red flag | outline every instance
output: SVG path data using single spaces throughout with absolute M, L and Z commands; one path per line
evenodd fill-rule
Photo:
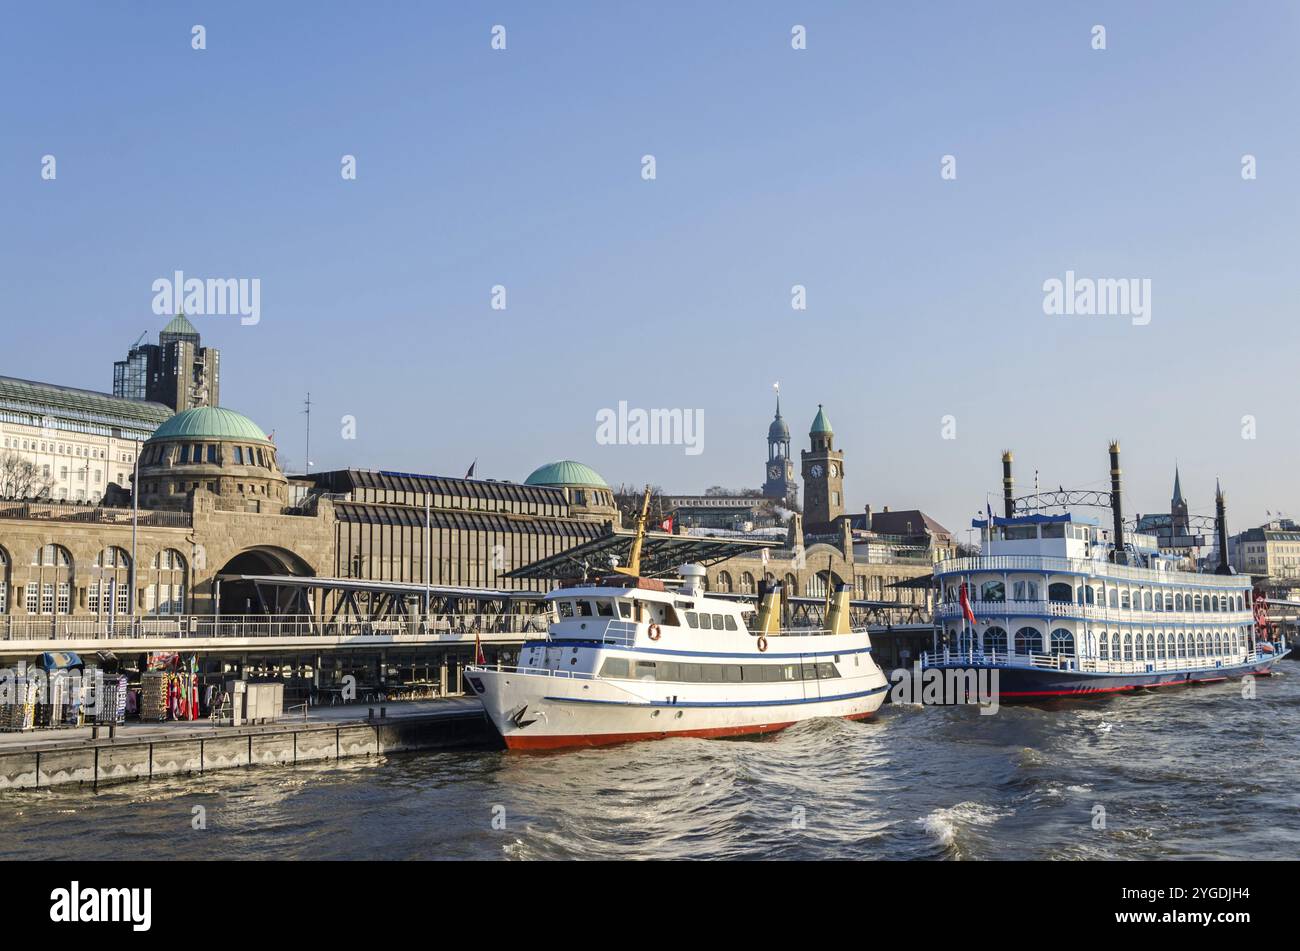
M 486 665 L 486 659 L 482 647 L 479 633 L 476 629 L 475 636 L 475 664 L 481 666 Z
M 661 530 L 667 533 L 672 533 L 673 529 L 673 516 L 669 516 L 662 521 L 660 526 Z
M 970 624 L 974 625 L 976 622 L 968 597 L 967 592 L 968 585 L 964 582 L 960 585 L 959 592 L 960 603 L 965 617 Z

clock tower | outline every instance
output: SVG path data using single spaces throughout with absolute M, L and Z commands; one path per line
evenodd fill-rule
M 782 502 L 792 506 L 797 503 L 798 485 L 794 477 L 794 469 L 790 451 L 791 436 L 788 426 L 781 415 L 778 394 L 775 417 L 769 427 L 768 436 L 768 457 L 765 466 L 765 480 L 762 487 L 762 493 L 764 497 Z
M 843 482 L 843 454 L 833 448 L 833 431 L 820 403 L 819 409 L 809 432 L 811 448 L 802 452 L 802 473 L 805 485 L 804 496 L 804 518 L 806 531 L 811 534 L 826 534 L 836 530 L 836 522 L 844 515 Z

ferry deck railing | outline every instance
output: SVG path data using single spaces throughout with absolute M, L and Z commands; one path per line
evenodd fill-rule
M 989 555 L 985 556 L 948 559 L 936 564 L 936 575 L 943 575 L 988 572 L 1013 572 L 1039 574 L 1062 573 L 1082 574 L 1108 579 L 1125 579 L 1151 583 L 1202 585 L 1224 588 L 1224 577 L 1218 575 L 1115 564 L 1105 560 L 1031 555 Z
M 1007 599 L 999 601 L 972 599 L 970 603 L 974 613 L 983 618 L 1004 616 L 1041 616 L 1067 619 L 1076 618 L 1107 623 L 1220 624 L 1229 624 L 1252 620 L 1253 615 L 1251 610 L 1211 611 L 1156 611 L 1151 609 L 1113 608 L 1101 605 L 1039 599 Z M 961 617 L 964 611 L 960 603 L 943 603 L 935 607 L 935 619 L 942 620 Z

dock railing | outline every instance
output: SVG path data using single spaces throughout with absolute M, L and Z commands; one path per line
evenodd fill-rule
M 351 617 L 330 620 L 307 615 L 190 615 L 162 617 L 5 616 L 0 616 L 0 641 L 87 641 L 106 640 L 161 641 L 194 639 L 410 637 L 441 642 L 472 642 L 476 637 L 487 642 L 545 637 L 548 622 L 545 616 L 465 614 L 440 614 L 405 618 L 368 619 Z
M 1043 654 L 1039 653 L 1023 654 L 977 650 L 957 651 L 947 649 L 939 651 L 921 653 L 922 667 L 954 666 L 1031 668 L 1049 670 L 1120 674 L 1134 674 L 1192 670 L 1198 671 L 1237 666 L 1258 662 L 1260 658 L 1256 651 L 1241 651 L 1224 655 L 1169 658 L 1106 660 L 1079 656 L 1072 653 Z

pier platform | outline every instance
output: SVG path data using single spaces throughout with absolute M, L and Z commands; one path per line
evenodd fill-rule
M 91 727 L 0 734 L 0 789 L 36 788 L 73 783 L 90 785 L 167 776 L 202 774 L 212 770 L 261 765 L 290 765 L 360 756 L 377 756 L 399 751 L 495 745 L 499 740 L 476 698 L 451 698 L 431 701 L 392 702 L 312 708 L 306 716 L 286 716 L 272 723 L 229 726 L 202 720 L 123 724 L 110 739 L 104 726 L 96 739 Z

